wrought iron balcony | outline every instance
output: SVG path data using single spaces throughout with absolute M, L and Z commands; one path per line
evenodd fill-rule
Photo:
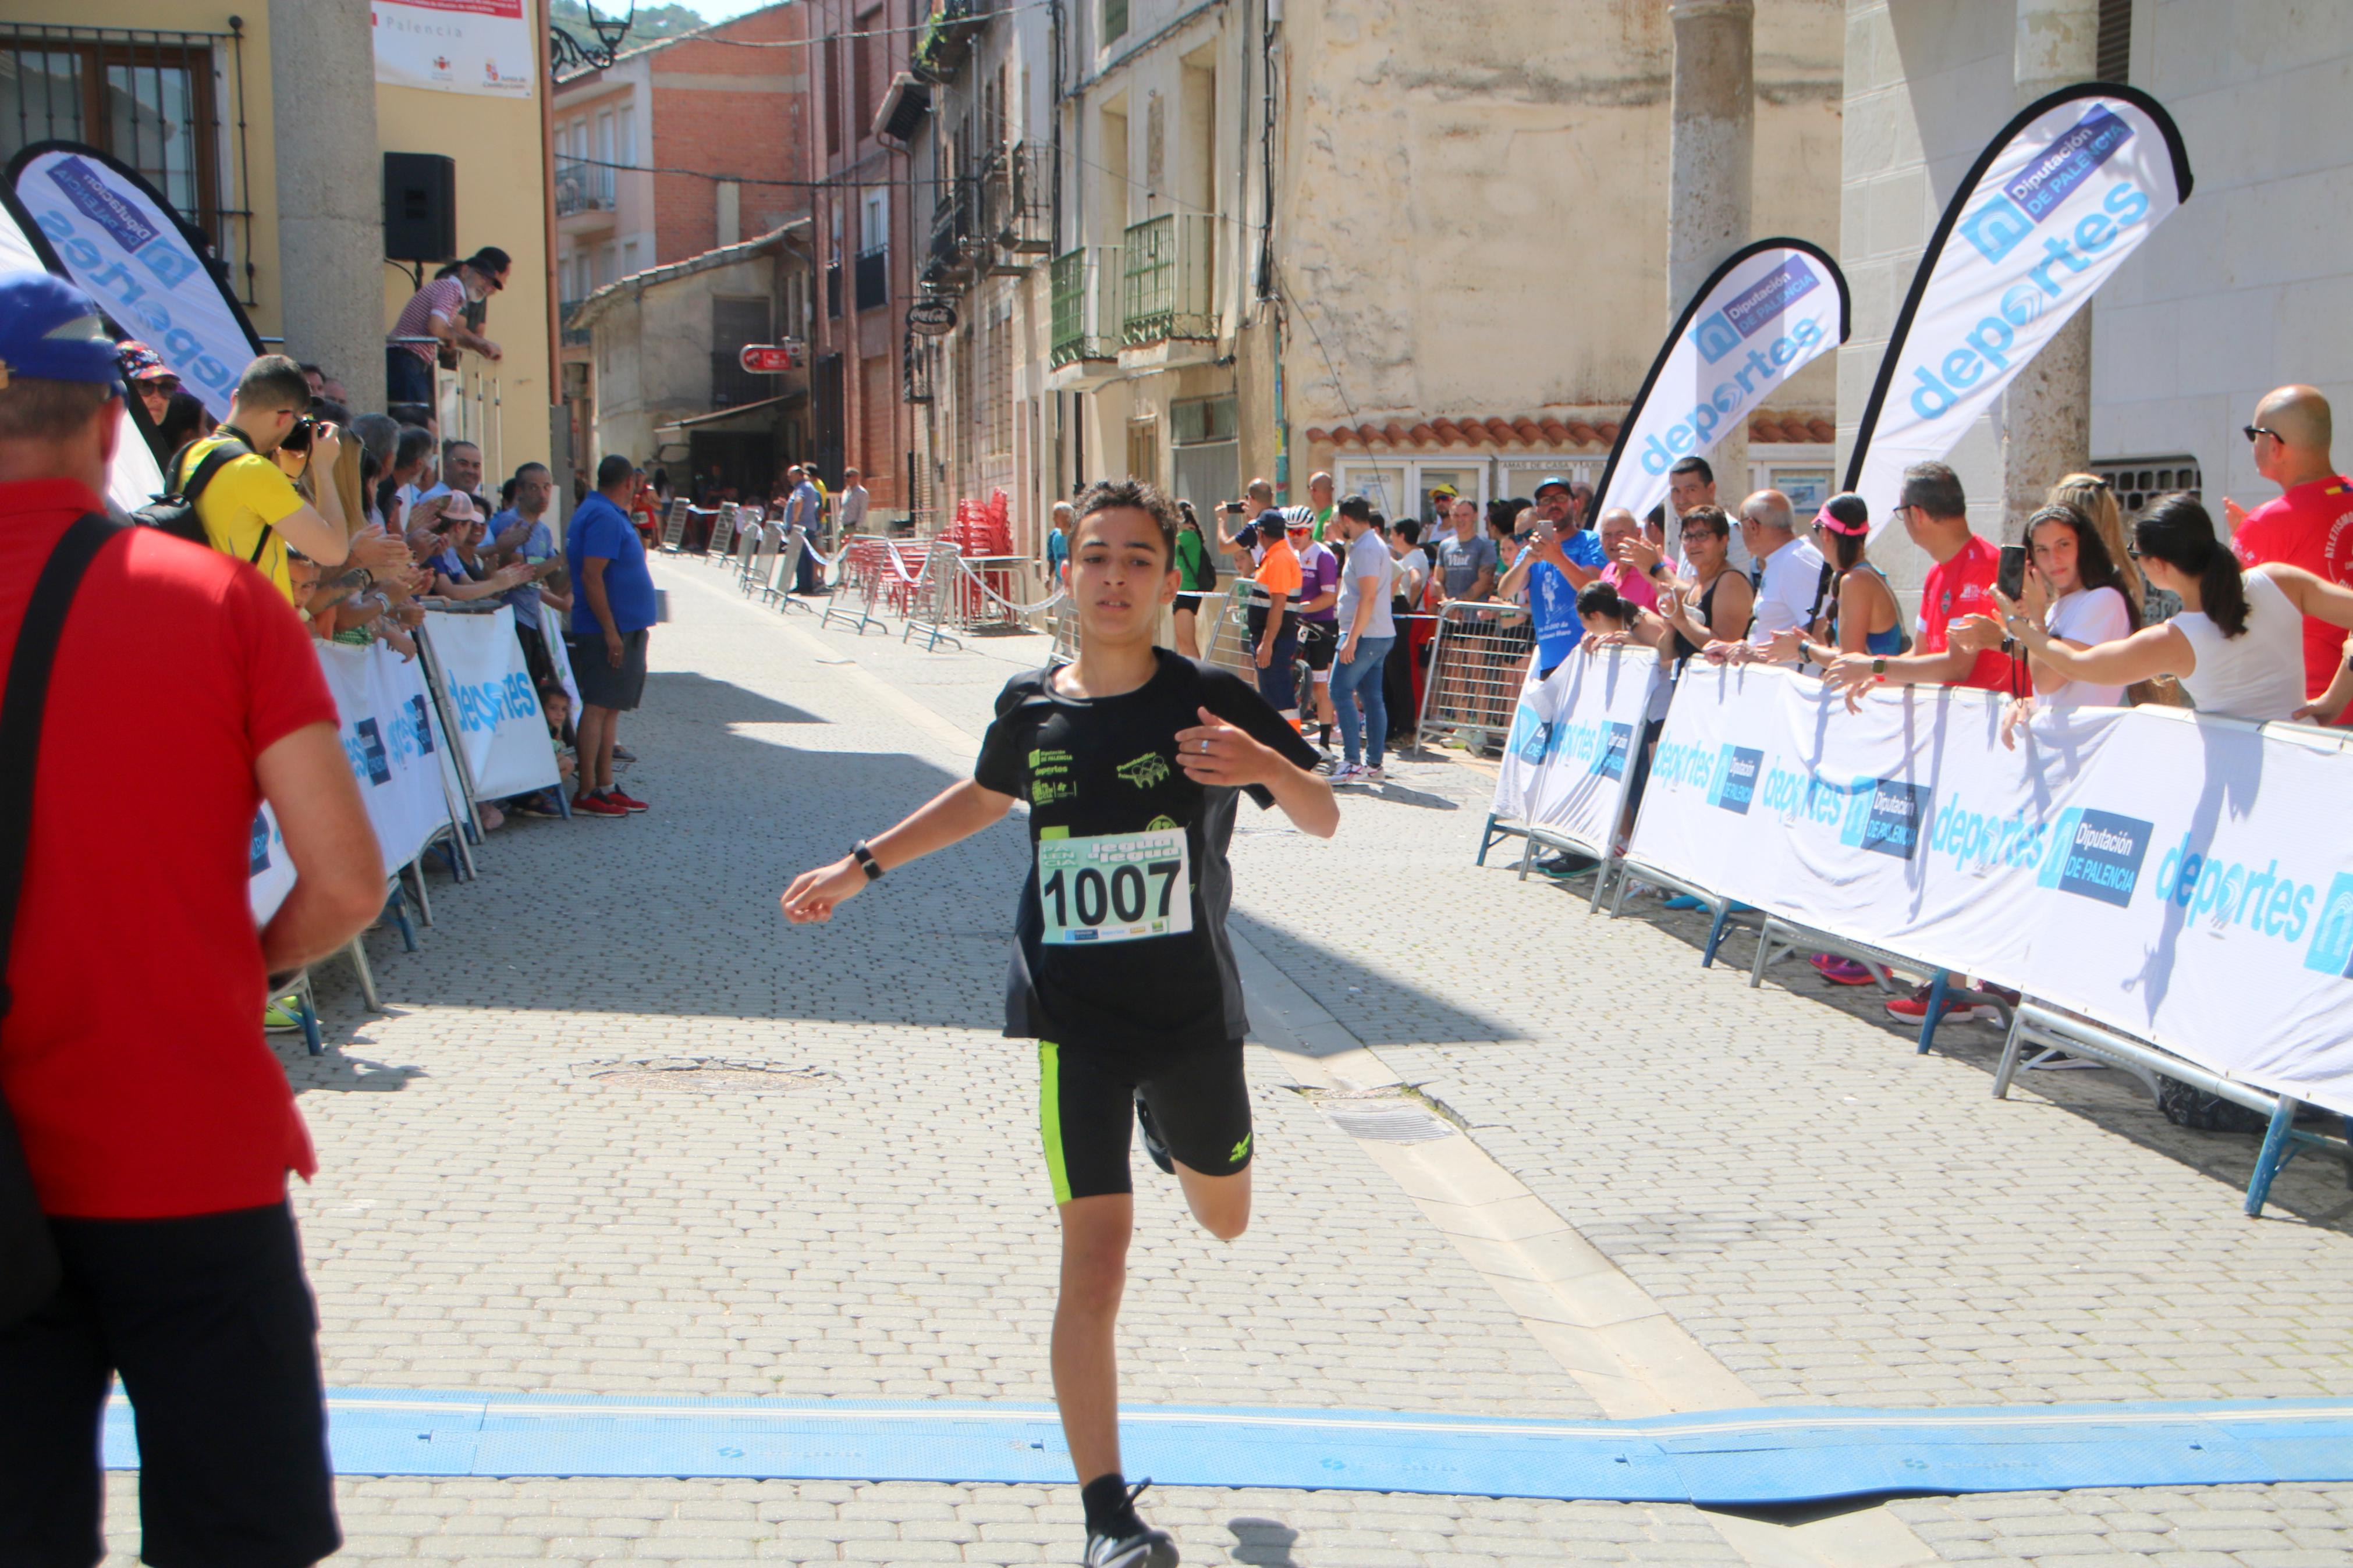
M 611 211 L 616 205 L 615 170 L 602 165 L 569 159 L 557 161 L 554 173 L 555 210 L 558 217 L 590 211 Z
M 1115 361 L 1120 344 L 1118 289 L 1121 277 L 1120 247 L 1084 247 L 1059 256 L 1050 266 L 1051 333 L 1049 360 L 1054 368 L 1082 361 Z
M 1127 227 L 1124 234 L 1121 338 L 1124 346 L 1138 347 L 1170 340 L 1214 340 L 1218 331 L 1214 303 L 1216 219 L 1213 216 L 1171 214 Z
M 990 242 L 1008 257 L 1048 254 L 1052 248 L 1051 218 L 1052 166 L 1050 149 L 1021 143 L 1002 144 L 993 151 L 980 176 L 984 230 Z M 1026 264 L 1016 264 L 1008 270 L 1026 270 Z
M 576 300 L 561 301 L 559 308 L 560 341 L 564 346 L 588 346 L 593 339 L 588 329 L 575 324 L 581 300 Z
M 859 252 L 855 259 L 854 290 L 856 310 L 862 311 L 881 307 L 889 301 L 889 252 L 887 246 Z
M 937 187 L 930 246 L 923 281 L 936 286 L 965 279 L 981 247 L 979 182 L 969 176 L 943 181 Z

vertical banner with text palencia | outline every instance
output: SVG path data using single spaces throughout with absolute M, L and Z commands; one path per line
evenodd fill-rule
M 2026 108 L 1994 138 L 1963 182 L 1926 248 L 1888 343 L 1852 450 L 1844 488 L 1862 493 L 1883 527 L 1908 465 L 1944 458 L 1999 393 L 2191 191 L 2192 176 L 2179 130 L 2157 100 L 2129 87 L 2087 83 L 2064 88 Z
M 532 98 L 536 60 L 531 7 L 524 0 L 372 0 L 375 78 L 378 83 L 449 92 L 523 99 Z

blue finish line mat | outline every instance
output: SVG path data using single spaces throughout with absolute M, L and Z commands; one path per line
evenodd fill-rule
M 1569 1422 L 1366 1412 L 1145 1406 L 1122 1412 L 1125 1469 L 1166 1486 L 1325 1489 L 1758 1506 L 1885 1492 L 1953 1493 L 2256 1482 L 2353 1480 L 2353 1399 L 2278 1400 L 1897 1410 L 1774 1406 L 1622 1421 Z M 1068 1484 L 1071 1475 L 1058 1421 L 1050 1406 L 981 1402 L 643 1398 L 410 1390 L 337 1390 L 328 1395 L 334 1470 L 365 1476 L 686 1478 Z M 131 1410 L 118 1397 L 107 1413 L 104 1456 L 110 1468 L 137 1467 Z

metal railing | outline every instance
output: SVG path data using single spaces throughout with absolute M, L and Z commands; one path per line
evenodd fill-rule
M 887 246 L 880 246 L 856 254 L 854 268 L 854 301 L 856 310 L 862 311 L 881 307 L 889 301 L 888 274 L 890 255 Z
M 1117 288 L 1121 278 L 1121 247 L 1097 246 L 1076 248 L 1055 258 L 1050 270 L 1051 322 L 1050 365 L 1057 367 L 1086 360 L 1114 361 L 1120 343 Z
M 923 273 L 925 282 L 942 283 L 959 278 L 968 269 L 980 237 L 980 204 L 977 182 L 968 175 L 942 181 L 935 187 L 935 198 L 928 256 Z
M 554 170 L 554 200 L 558 217 L 584 212 L 613 210 L 617 205 L 615 171 L 609 167 L 573 159 L 558 159 Z
M 1052 247 L 1050 198 L 1052 174 L 1048 150 L 1017 142 L 1001 145 L 993 151 L 981 174 L 982 219 L 985 235 L 1000 250 L 1013 256 L 1046 254 Z
M 1498 749 L 1509 733 L 1534 643 L 1533 625 L 1525 610 L 1504 603 L 1456 601 L 1441 606 L 1427 673 L 1417 736 L 1419 745 L 1452 732 L 1474 755 Z
M 1216 218 L 1208 214 L 1168 214 L 1129 227 L 1124 231 L 1122 342 L 1131 348 L 1169 340 L 1214 340 L 1217 327 L 1214 305 Z
M 559 302 L 560 342 L 568 346 L 587 346 L 593 339 L 588 329 L 575 324 L 581 300 L 570 300 Z

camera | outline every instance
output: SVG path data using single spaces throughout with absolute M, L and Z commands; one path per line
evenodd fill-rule
M 307 453 L 311 448 L 314 436 L 321 423 L 311 416 L 305 414 L 297 417 L 280 445 L 280 449 L 296 453 Z

